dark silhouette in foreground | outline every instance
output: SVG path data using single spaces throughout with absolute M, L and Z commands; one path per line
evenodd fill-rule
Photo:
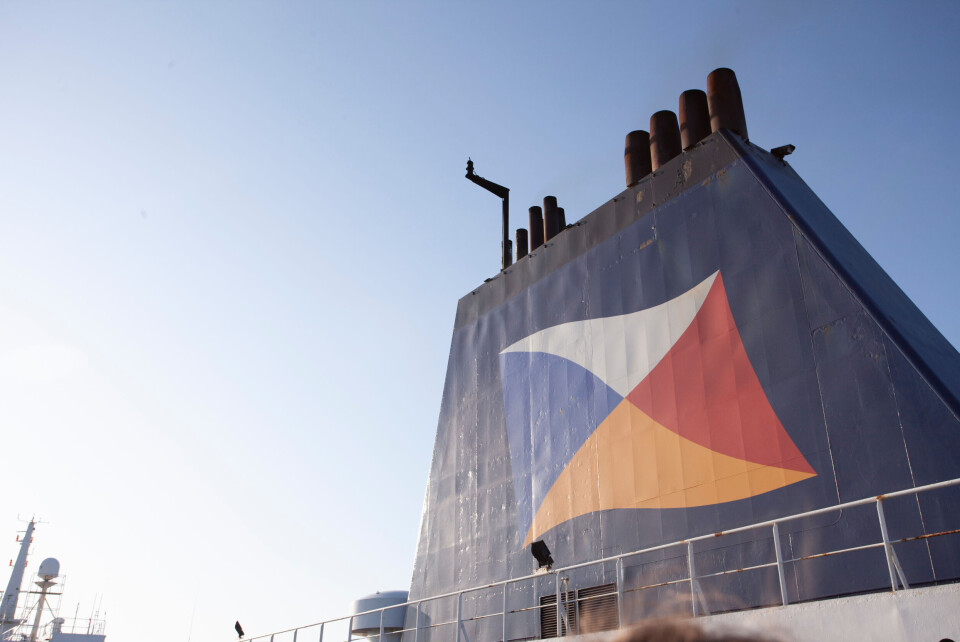
M 626 631 L 617 638 L 617 642 L 778 642 L 778 638 L 765 636 L 761 637 L 750 634 L 738 634 L 734 632 L 707 632 L 696 623 L 687 620 L 669 619 L 660 619 L 651 621 Z

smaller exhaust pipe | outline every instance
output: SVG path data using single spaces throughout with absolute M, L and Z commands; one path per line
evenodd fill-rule
M 543 202 L 543 215 L 544 243 L 550 240 L 559 233 L 559 219 L 557 201 L 556 196 L 545 196 Z
M 707 80 L 707 94 L 710 117 L 711 129 L 714 133 L 720 129 L 727 129 L 739 135 L 746 140 L 748 136 L 743 107 L 741 92 L 734 72 L 727 68 L 718 68 L 709 74 Z
M 543 245 L 544 241 L 544 221 L 542 211 L 539 206 L 533 206 L 528 209 L 529 215 L 529 251 L 533 252 Z
M 680 132 L 676 114 L 668 110 L 664 110 L 654 113 L 650 120 L 650 153 L 652 170 L 655 171 L 681 153 L 681 145 Z
M 648 132 L 641 130 L 637 130 L 628 133 L 625 140 L 624 157 L 626 184 L 628 188 L 633 187 L 644 177 L 652 173 L 650 150 L 650 136 Z
M 523 228 L 517 228 L 516 233 L 517 261 L 518 261 L 528 255 L 528 230 Z
M 558 213 L 558 217 L 559 231 L 565 230 L 567 226 L 565 217 L 565 213 L 564 208 L 559 208 L 557 209 Z
M 679 96 L 679 121 L 682 149 L 686 151 L 711 134 L 710 117 L 707 96 L 703 90 L 686 90 Z

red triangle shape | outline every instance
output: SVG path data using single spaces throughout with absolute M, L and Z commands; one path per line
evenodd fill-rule
M 714 451 L 751 462 L 814 474 L 815 472 L 792 441 L 770 405 L 745 350 L 730 308 L 721 276 L 719 273 L 708 295 L 693 321 L 661 361 L 626 398 L 660 424 L 683 437 Z

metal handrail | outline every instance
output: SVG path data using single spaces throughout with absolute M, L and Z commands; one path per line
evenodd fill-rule
M 873 548 L 884 548 L 892 590 L 910 589 L 893 548 L 893 544 L 945 535 L 960 533 L 960 529 L 890 540 L 882 504 L 884 500 L 960 485 L 960 477 L 949 480 L 851 501 L 699 536 L 692 537 L 580 563 L 460 590 L 408 601 L 404 603 L 373 609 L 267 634 L 246 638 L 247 642 L 262 640 L 273 640 L 274 636 L 292 633 L 296 642 L 298 632 L 319 627 L 319 642 L 323 642 L 324 627 L 331 624 L 348 621 L 347 641 L 352 640 L 352 625 L 355 617 L 378 613 L 381 617 L 380 635 L 414 631 L 417 638 L 420 630 L 455 624 L 457 628 L 456 640 L 460 640 L 460 632 L 463 622 L 498 616 L 503 618 L 504 640 L 507 628 L 506 615 L 556 606 L 558 636 L 561 630 L 560 574 L 600 564 L 617 562 L 616 587 L 617 603 L 618 625 L 623 627 L 623 561 L 627 558 L 686 545 L 688 577 L 625 590 L 632 592 L 660 586 L 690 582 L 693 615 L 709 614 L 697 579 L 776 566 L 778 570 L 779 587 L 783 606 L 788 604 L 784 564 L 824 556 Z M 869 504 L 876 504 L 882 542 L 784 560 L 780 547 L 779 524 Z M 698 576 L 693 565 L 693 543 L 766 527 L 772 528 L 776 561 L 740 569 L 730 570 Z M 513 584 L 550 576 L 554 574 L 558 600 L 554 603 L 512 610 L 507 609 L 507 589 Z M 503 611 L 462 619 L 462 598 L 466 594 L 503 586 Z M 457 620 L 420 625 L 421 607 L 424 603 L 457 597 Z M 388 610 L 417 607 L 416 627 L 387 631 L 383 627 L 383 614 Z

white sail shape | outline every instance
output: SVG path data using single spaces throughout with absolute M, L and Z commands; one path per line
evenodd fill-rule
M 570 322 L 547 328 L 526 337 L 504 349 L 500 354 L 532 352 L 551 354 L 568 360 L 579 365 L 594 374 L 622 397 L 626 396 L 642 381 L 667 353 L 693 321 L 712 287 L 718 272 L 714 273 L 698 285 L 675 298 L 653 307 L 624 315 Z

